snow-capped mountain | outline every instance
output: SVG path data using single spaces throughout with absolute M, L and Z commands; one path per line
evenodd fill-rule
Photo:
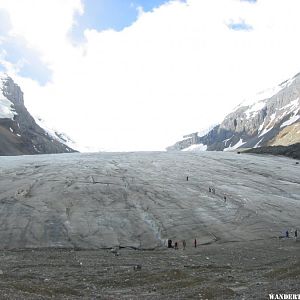
M 168 150 L 192 150 L 196 149 L 207 150 L 228 151 L 240 148 L 255 148 L 263 146 L 288 145 L 300 142 L 300 72 L 299 74 L 275 87 L 260 93 L 242 102 L 233 112 L 226 116 L 222 123 L 216 126 L 206 134 L 194 136 L 183 140 L 168 148 Z
M 24 105 L 23 93 L 18 85 L 11 78 L 4 74 L 0 74 L 0 155 L 11 155 L 34 154 L 57 153 L 62 153 L 75 152 L 71 147 L 67 145 L 67 141 L 64 141 L 63 137 L 55 138 L 37 124 L 34 119 L 29 113 Z
M 55 125 L 51 124 L 51 122 L 47 121 L 46 121 L 39 116 L 35 115 L 34 116 L 35 122 L 42 128 L 46 131 L 46 132 L 51 138 L 56 140 L 79 152 L 101 152 L 106 151 L 104 148 L 89 146 L 82 144 L 77 141 L 74 141 L 70 136 L 63 132 L 57 129 Z
M 51 139 L 54 139 L 61 143 L 66 145 L 71 148 L 79 151 L 80 145 L 79 145 L 70 137 L 65 133 L 62 132 L 56 128 L 55 127 L 54 125 L 50 125 L 50 123 L 46 121 L 39 116 L 37 116 L 33 115 L 34 118 L 36 123 L 46 132 Z

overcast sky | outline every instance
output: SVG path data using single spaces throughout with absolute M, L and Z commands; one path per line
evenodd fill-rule
M 300 72 L 300 0 L 188 0 L 184 1 L 136 0 L 0 0 L 0 71 L 5 71 L 20 85 L 25 95 L 25 104 L 31 113 L 40 116 L 57 129 L 68 134 L 77 142 L 94 150 L 161 150 L 177 141 L 182 135 L 197 131 L 219 121 L 244 99 L 260 91 L 278 84 Z

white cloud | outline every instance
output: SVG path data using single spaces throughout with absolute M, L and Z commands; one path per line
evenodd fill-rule
M 26 38 L 30 45 L 32 45 L 42 50 L 47 54 L 49 49 L 54 50 L 55 48 L 53 44 L 58 43 L 64 44 L 66 40 L 66 35 L 70 27 L 73 23 L 73 17 L 75 12 L 82 12 L 83 7 L 82 6 L 80 0 L 23 0 L 0 0 L 0 6 L 7 10 L 10 16 L 10 20 L 13 27 L 12 32 L 17 35 L 22 35 Z M 62 44 L 57 44 L 58 48 Z
M 17 79 L 25 93 L 25 101 L 30 110 L 55 124 L 82 144 L 112 150 L 149 150 L 162 149 L 172 143 L 182 135 L 206 127 L 220 119 L 247 96 L 280 82 L 300 71 L 300 44 L 298 37 L 300 33 L 299 0 L 260 0 L 256 4 L 234 0 L 187 0 L 187 2 L 173 1 L 150 12 L 141 12 L 137 21 L 131 26 L 120 32 L 110 31 L 99 32 L 89 29 L 85 31 L 86 42 L 78 47 L 69 42 L 68 33 L 74 21 L 73 17 L 75 12 L 83 12 L 83 7 L 79 1 L 44 0 L 0 0 L 0 7 L 6 8 L 9 12 L 15 34 L 23 36 L 31 46 L 41 51 L 44 60 L 53 70 L 53 81 L 42 87 L 32 80 L 19 77 Z M 247 32 L 230 30 L 227 24 L 233 21 L 242 19 L 254 29 Z

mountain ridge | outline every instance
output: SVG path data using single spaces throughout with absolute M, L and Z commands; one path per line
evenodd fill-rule
M 20 155 L 39 154 L 66 153 L 74 152 L 76 151 L 69 147 L 57 139 L 50 136 L 43 128 L 38 125 L 25 107 L 23 93 L 20 87 L 14 82 L 12 78 L 4 74 L 0 74 L 0 155 Z
M 293 77 L 285 81 L 273 88 L 257 94 L 256 96 L 244 101 L 225 117 L 221 123 L 217 125 L 205 135 L 182 140 L 167 148 L 168 151 L 179 150 L 192 150 L 196 148 L 202 150 L 213 151 L 228 151 L 243 148 L 255 148 L 265 146 L 270 146 L 281 145 L 285 146 L 300 142 L 300 72 Z M 198 148 L 194 146 L 199 144 Z

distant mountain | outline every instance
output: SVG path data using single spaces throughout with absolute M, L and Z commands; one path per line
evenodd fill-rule
M 23 93 L 18 85 L 8 76 L 0 74 L 0 155 L 12 155 L 35 154 L 65 153 L 74 152 L 72 148 L 66 145 L 68 143 L 63 141 L 63 138 L 55 138 L 37 124 L 34 119 L 27 110 L 24 104 Z
M 255 148 L 265 146 L 272 146 L 281 145 L 285 146 L 300 143 L 300 73 L 272 89 L 267 90 L 256 95 L 248 100 L 241 103 L 233 112 L 226 116 L 222 123 L 216 126 L 204 135 L 193 135 L 167 148 L 168 151 L 177 150 L 187 150 L 228 151 L 240 148 Z

